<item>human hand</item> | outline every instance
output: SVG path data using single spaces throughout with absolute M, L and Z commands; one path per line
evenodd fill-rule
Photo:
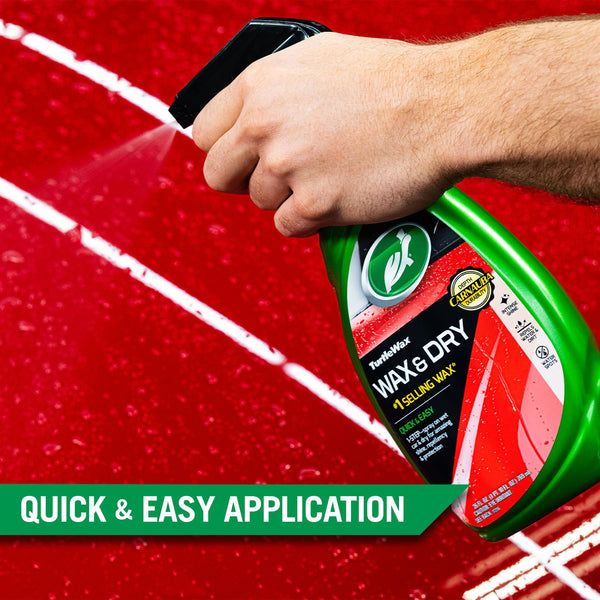
M 394 41 L 324 33 L 254 63 L 205 107 L 194 122 L 193 137 L 198 146 L 208 152 L 204 169 L 206 181 L 213 188 L 224 192 L 247 193 L 258 207 L 275 211 L 275 225 L 283 235 L 307 236 L 326 226 L 385 221 L 413 213 L 433 203 L 443 192 L 462 177 L 453 159 L 450 132 L 443 127 L 456 112 L 444 90 L 444 84 L 458 79 L 439 59 L 443 46 L 421 46 Z
M 380 222 L 400 218 L 431 205 L 445 190 L 467 176 L 484 176 L 596 201 L 600 200 L 600 106 L 597 101 L 600 90 L 600 17 L 517 24 L 454 42 L 425 45 L 324 33 L 257 61 L 211 101 L 197 117 L 193 130 L 195 142 L 208 153 L 204 174 L 210 187 L 226 192 L 247 193 L 260 208 L 275 210 L 275 224 L 283 235 L 307 236 L 326 226 Z

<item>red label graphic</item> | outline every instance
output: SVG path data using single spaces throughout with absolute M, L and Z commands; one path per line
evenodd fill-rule
M 426 480 L 435 483 L 462 483 L 470 486 L 454 505 L 455 512 L 469 524 L 483 527 L 507 512 L 525 493 L 543 466 L 553 445 L 562 416 L 563 384 L 562 368 L 550 341 L 540 326 L 499 275 L 467 244 L 459 240 L 436 251 L 436 241 L 433 237 L 431 261 L 423 279 L 409 297 L 393 306 L 378 307 L 361 298 L 356 283 L 349 281 L 349 305 L 362 307 L 359 313 L 351 315 L 351 326 L 358 354 L 372 394 L 405 452 Z M 367 254 L 364 242 L 354 256 L 355 262 Z

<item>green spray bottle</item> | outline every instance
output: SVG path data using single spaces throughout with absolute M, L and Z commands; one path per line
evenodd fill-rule
M 468 488 L 452 506 L 456 514 L 485 539 L 501 540 L 544 516 L 600 480 L 600 405 L 600 356 L 594 337 L 569 297 L 549 272 L 508 230 L 460 190 L 454 188 L 446 192 L 431 208 L 406 218 L 382 224 L 322 229 L 319 238 L 329 277 L 336 291 L 347 345 L 361 383 L 379 415 L 409 462 L 426 482 L 468 484 Z M 178 94 L 170 110 L 182 127 L 190 126 L 201 109 L 253 61 L 328 29 L 312 21 L 260 18 L 249 22 Z

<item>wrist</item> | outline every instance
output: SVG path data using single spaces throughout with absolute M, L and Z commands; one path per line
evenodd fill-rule
M 448 125 L 448 138 L 455 150 L 450 157 L 452 168 L 463 176 L 483 176 L 542 188 L 555 192 L 586 197 L 598 197 L 597 160 L 599 151 L 597 98 L 600 93 L 600 74 L 595 57 L 600 50 L 600 21 L 569 20 L 560 22 L 535 22 L 506 27 L 440 46 L 455 80 L 450 89 L 453 96 L 450 104 L 456 117 Z
M 439 79 L 444 88 L 438 92 L 438 122 L 446 123 L 441 142 L 441 163 L 447 171 L 452 185 L 467 177 L 489 176 L 506 158 L 510 145 L 506 129 L 506 114 L 507 78 L 498 72 L 498 65 L 481 36 L 469 38 L 436 46 L 435 59 L 438 64 L 437 70 L 445 72 Z M 506 81 L 501 82 L 500 77 Z

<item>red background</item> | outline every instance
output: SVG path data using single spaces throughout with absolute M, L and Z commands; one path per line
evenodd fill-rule
M 207 483 L 417 483 L 404 460 L 286 376 L 64 236 L 0 198 L 0 476 L 4 482 Z M 114 94 L 13 41 L 0 39 L 3 126 L 0 138 L 0 176 L 41 197 L 298 362 L 373 415 L 347 357 L 333 291 L 327 281 L 316 239 L 290 241 L 276 234 L 269 214 L 261 214 L 246 198 L 224 196 L 208 190 L 202 179 L 202 156 L 186 138 L 178 134 L 151 194 L 139 193 L 137 184 L 112 185 L 103 200 L 58 191 L 47 180 L 61 177 L 65 167 L 87 163 L 90 153 L 106 150 L 157 125 L 155 120 Z M 509 542 L 485 543 L 448 512 L 420 538 L 4 538 L 0 540 L 0 581 L 2 598 L 455 598 L 525 555 Z M 0 2 L 0 18 L 47 37 L 104 66 L 166 102 L 249 19 L 258 16 L 292 16 L 320 21 L 340 33 L 434 40 L 476 31 L 510 21 L 596 10 L 596 1 L 501 2 L 307 1 L 222 0 L 130 2 L 8 1 Z M 461 186 L 508 226 L 547 265 L 569 292 L 595 333 L 600 333 L 598 250 L 600 211 L 540 192 L 487 181 L 471 180 Z M 594 514 L 596 488 L 525 532 L 543 546 Z M 570 599 L 577 595 L 548 574 L 517 597 Z M 600 553 L 592 549 L 567 565 L 593 587 L 600 588 Z M 93 176 L 111 182 L 112 173 Z

